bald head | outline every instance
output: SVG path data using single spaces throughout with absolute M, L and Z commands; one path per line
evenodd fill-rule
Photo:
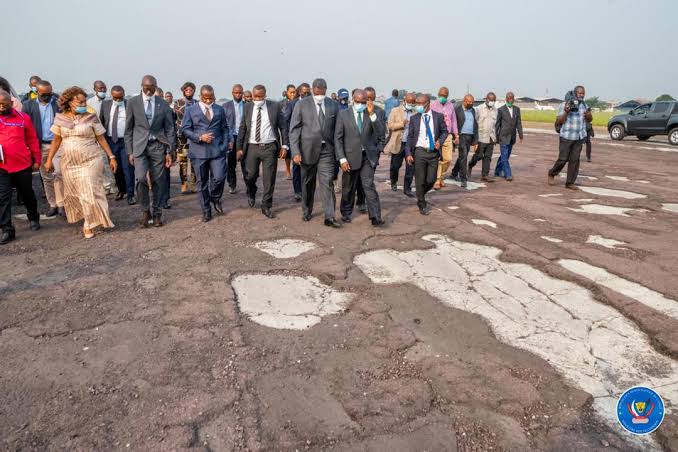
M 363 104 L 367 102 L 368 98 L 368 94 L 366 90 L 360 89 L 356 89 L 353 93 L 353 99 L 354 103 L 361 104 Z
M 404 97 L 404 100 L 406 104 L 415 104 L 416 100 L 416 96 L 415 93 L 411 92 L 410 93 L 406 93 Z
M 142 80 L 141 87 L 142 85 L 142 92 L 147 96 L 154 96 L 157 88 L 157 81 L 155 77 L 151 75 L 145 75 Z
M 473 107 L 474 103 L 474 97 L 470 94 L 466 94 L 463 99 L 463 107 L 468 110 L 469 109 Z
M 438 92 L 438 96 L 441 97 L 449 98 L 449 90 L 448 88 L 443 86 L 443 87 L 440 88 Z

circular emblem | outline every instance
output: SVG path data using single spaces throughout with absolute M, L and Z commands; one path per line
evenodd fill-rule
M 664 402 L 657 392 L 647 387 L 638 386 L 628 389 L 619 399 L 617 405 L 617 417 L 623 428 L 631 433 L 638 435 L 644 435 L 649 434 L 656 430 L 661 424 L 665 416 Z

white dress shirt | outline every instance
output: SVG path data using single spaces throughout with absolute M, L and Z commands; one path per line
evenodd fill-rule
M 148 102 L 150 99 L 151 109 L 151 119 L 149 123 L 153 120 L 155 112 L 155 96 L 148 96 L 144 93 L 142 92 L 143 109 L 145 113 L 147 108 Z
M 126 109 L 124 104 L 119 107 L 118 114 L 118 119 L 117 123 L 118 135 L 119 139 L 124 137 L 126 120 Z M 111 107 L 110 114 L 110 118 L 108 126 L 108 136 L 112 138 L 113 123 L 113 119 L 116 107 L 115 101 L 113 101 Z
M 354 109 L 356 108 L 351 107 L 354 117 L 355 122 L 356 120 L 356 126 L 357 128 L 358 120 L 358 116 L 363 114 L 364 113 L 359 113 Z M 368 116 L 371 122 L 375 122 L 377 120 L 377 116 L 375 112 Z M 339 161 L 341 165 L 342 164 L 348 160 L 345 158 L 343 158 Z M 363 130 L 365 126 L 365 123 L 363 123 Z
M 95 110 L 97 117 L 100 116 L 101 108 L 103 101 L 103 100 L 98 97 L 95 92 L 95 95 L 87 101 L 87 105 L 91 107 Z
M 209 114 L 210 122 L 214 115 L 212 105 L 207 105 L 201 101 L 200 100 L 199 105 L 203 113 L 207 118 L 208 116 L 208 112 L 209 110 Z
M 435 134 L 434 128 L 432 111 L 430 110 L 421 115 L 419 132 L 416 147 L 421 147 L 426 149 L 430 149 L 428 136 L 426 129 L 425 116 L 429 116 L 429 128 L 434 139 L 435 139 L 434 132 Z M 432 146 L 436 145 L 432 142 Z
M 513 107 L 508 107 L 507 105 L 507 108 L 511 117 L 513 117 Z
M 275 142 L 276 139 L 272 129 L 268 114 L 268 109 L 265 102 L 261 107 L 253 106 L 251 121 L 251 128 L 249 140 L 249 144 L 267 144 Z M 259 108 L 261 108 L 261 123 L 260 134 L 261 142 L 256 142 L 256 120 Z

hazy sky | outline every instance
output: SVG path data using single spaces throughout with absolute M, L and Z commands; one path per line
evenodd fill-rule
M 653 98 L 665 91 L 678 98 L 678 61 L 675 57 L 678 0 L 404 0 L 248 0 L 244 1 L 220 0 L 22 0 L 4 4 L 5 19 L 0 34 L 3 43 L 1 72 L 19 92 L 26 90 L 28 76 L 35 73 L 51 81 L 58 90 L 76 83 L 90 91 L 93 79 L 123 85 L 129 93 L 138 92 L 141 78 L 146 73 L 155 74 L 161 87 L 177 94 L 179 85 L 186 80 L 214 85 L 218 97 L 228 97 L 232 83 L 241 81 L 247 88 L 258 82 L 267 85 L 269 96 L 277 97 L 288 82 L 299 83 L 321 76 L 327 79 L 330 91 L 372 84 L 381 95 L 395 88 L 436 92 L 439 86 L 447 85 L 456 98 L 468 89 L 480 98 L 490 89 L 502 94 L 510 88 L 519 96 L 560 96 L 577 83 L 585 84 L 588 96 L 622 100 L 635 97 Z

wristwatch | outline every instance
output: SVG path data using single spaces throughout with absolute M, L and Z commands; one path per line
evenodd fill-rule
M 111 155 L 110 157 L 109 155 L 109 160 L 117 159 L 116 158 L 116 156 L 115 155 Z

